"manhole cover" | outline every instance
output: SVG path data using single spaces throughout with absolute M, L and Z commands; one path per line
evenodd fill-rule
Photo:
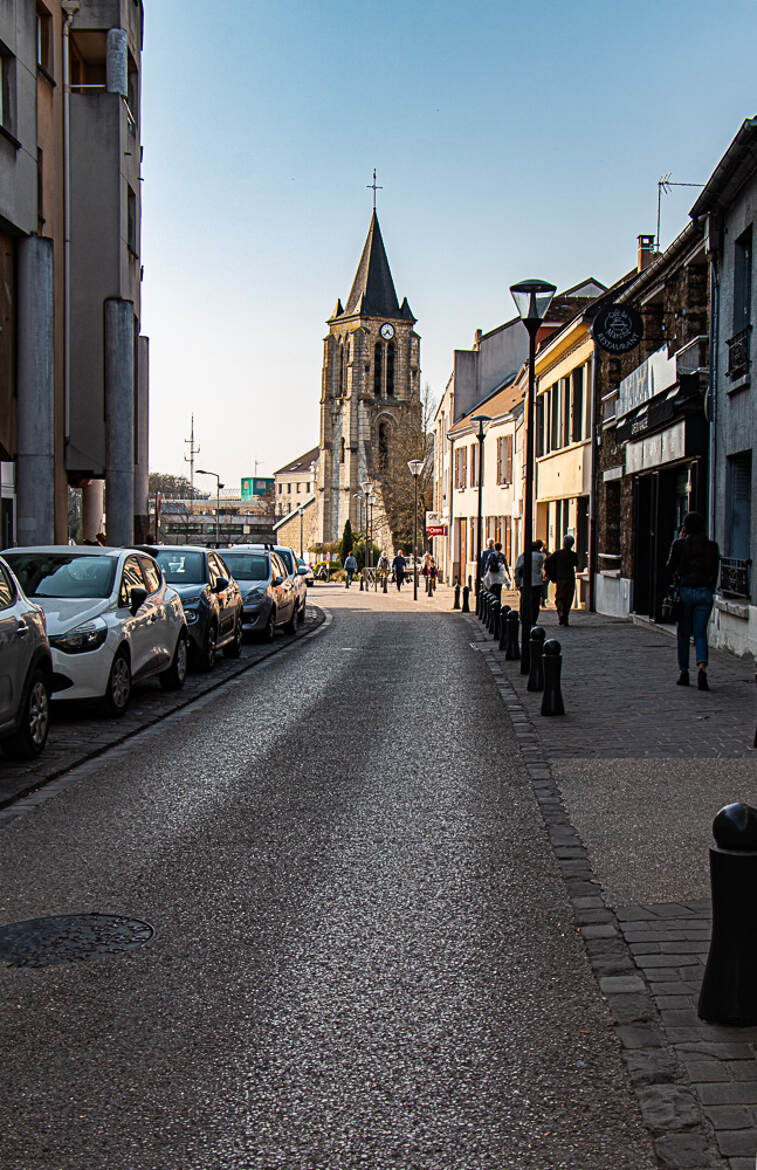
M 100 914 L 83 914 L 29 920 L 0 927 L 0 961 L 11 967 L 39 967 L 60 963 L 81 961 L 119 953 L 136 948 L 146 942 L 153 934 L 153 928 L 147 923 L 121 916 Z

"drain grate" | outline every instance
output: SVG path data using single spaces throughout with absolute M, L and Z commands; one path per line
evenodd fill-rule
M 120 953 L 136 948 L 150 939 L 154 932 L 150 924 L 122 916 L 93 913 L 34 919 L 0 926 L 0 961 L 11 967 L 40 967 L 62 963 L 82 961 Z

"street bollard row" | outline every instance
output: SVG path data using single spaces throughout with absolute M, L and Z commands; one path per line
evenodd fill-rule
M 565 715 L 565 710 L 561 687 L 562 656 L 561 645 L 556 639 L 547 639 L 544 627 L 536 625 L 531 629 L 529 638 L 530 662 L 527 690 L 531 692 L 542 692 L 541 715 L 546 716 Z M 490 591 L 482 588 L 476 596 L 476 614 L 486 630 L 498 643 L 498 648 L 504 651 L 504 658 L 509 661 L 520 660 L 520 616 Z M 463 590 L 463 601 L 462 612 L 469 612 L 468 601 L 469 590 L 466 586 Z M 453 608 L 457 608 L 457 592 Z

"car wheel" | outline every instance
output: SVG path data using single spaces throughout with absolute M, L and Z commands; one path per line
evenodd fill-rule
M 240 657 L 241 653 L 243 638 L 242 619 L 240 614 L 235 620 L 234 634 L 231 642 L 224 647 L 223 652 L 225 657 L 231 659 L 236 659 Z
M 123 716 L 131 697 L 132 683 L 131 672 L 128 652 L 122 648 L 115 655 L 111 668 L 105 694 L 103 698 L 103 706 L 106 714 L 117 717 Z
M 266 624 L 259 636 L 260 641 L 268 643 L 273 642 L 275 635 L 275 607 L 272 605 Z
M 31 674 L 24 699 L 22 718 L 17 731 L 2 742 L 3 752 L 11 758 L 24 759 L 32 759 L 39 755 L 45 747 L 48 735 L 50 718 L 50 684 L 49 677 L 41 668 L 37 668 Z
M 186 678 L 188 652 L 186 635 L 182 629 L 179 635 L 171 665 L 159 675 L 160 683 L 164 690 L 172 691 L 182 689 Z
M 217 633 L 216 626 L 211 622 L 208 626 L 204 646 L 200 658 L 200 669 L 204 672 L 208 672 L 212 670 L 216 662 Z
M 296 602 L 293 607 L 290 619 L 284 624 L 283 629 L 284 633 L 290 635 L 296 633 L 297 613 Z

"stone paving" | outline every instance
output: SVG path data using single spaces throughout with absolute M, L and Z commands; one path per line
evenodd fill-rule
M 52 723 L 46 748 L 38 760 L 18 762 L 0 756 L 0 824 L 5 818 L 2 812 L 32 791 L 69 771 L 73 767 L 134 735 L 250 668 L 277 651 L 310 633 L 322 623 L 324 615 L 319 607 L 309 604 L 304 624 L 291 637 L 278 632 L 273 644 L 245 642 L 239 659 L 227 659 L 221 650 L 212 672 L 206 674 L 190 670 L 183 688 L 176 692 L 164 692 L 157 678 L 135 685 L 132 700 L 124 716 L 119 719 L 99 715 L 93 704 L 53 704 Z
M 757 1030 L 716 1027 L 697 1019 L 696 1008 L 711 933 L 706 859 L 712 816 L 722 804 L 738 798 L 757 804 L 757 772 L 752 744 L 755 717 L 753 663 L 718 652 L 710 657 L 711 692 L 676 687 L 675 644 L 657 628 L 578 613 L 567 629 L 557 627 L 554 610 L 545 611 L 539 621 L 563 645 L 564 718 L 541 718 L 540 695 L 529 693 L 517 662 L 507 662 L 475 618 L 469 618 L 478 649 L 486 656 L 517 735 L 528 773 L 574 906 L 575 918 L 601 989 L 613 1014 L 625 1061 L 661 1166 L 694 1170 L 754 1170 L 757 1143 Z

